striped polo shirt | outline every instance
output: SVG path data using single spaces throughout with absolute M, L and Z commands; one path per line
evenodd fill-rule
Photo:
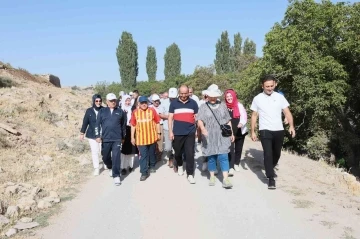
M 145 110 L 143 110 L 139 108 L 133 111 L 132 116 L 130 122 L 131 125 L 135 127 L 136 131 L 135 132 L 135 137 L 136 145 L 149 145 L 155 143 L 157 140 L 157 133 L 156 124 L 159 124 L 160 120 L 160 118 L 154 108 L 148 108 Z
M 197 103 L 193 99 L 189 98 L 187 102 L 183 102 L 178 99 L 171 101 L 171 103 L 169 109 L 169 113 L 173 113 L 173 131 L 174 135 L 187 135 L 193 133 L 195 133 L 196 129 L 195 122 L 195 116 L 198 112 L 198 107 Z

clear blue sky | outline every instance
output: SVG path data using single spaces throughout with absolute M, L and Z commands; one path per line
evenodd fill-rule
M 133 1 L 114 0 L 110 1 L 87 1 L 83 0 L 71 1 L 51 0 L 47 1 L 33 0 L 0 0 L 0 61 L 10 62 L 14 66 L 28 69 L 32 73 L 51 73 L 60 77 L 63 86 L 88 86 L 99 81 L 120 81 L 120 77 L 115 52 L 122 31 L 130 31 L 138 45 L 139 57 L 139 72 L 138 81 L 147 80 L 145 65 L 147 46 L 152 44 L 156 49 L 158 64 L 157 79 L 163 79 L 164 59 L 165 48 L 174 42 L 178 44 L 181 50 L 182 60 L 182 73 L 188 74 L 192 73 L 196 65 L 206 66 L 212 64 L 215 56 L 215 45 L 223 30 L 228 30 L 231 42 L 234 33 L 240 32 L 243 38 L 250 37 L 257 45 L 257 55 L 261 56 L 265 35 L 275 23 L 282 20 L 288 3 L 288 0 L 257 0 L 251 1 L 229 0 L 225 1 L 203 0 L 185 0 L 179 1 L 159 0 L 147 1 L 143 0 Z

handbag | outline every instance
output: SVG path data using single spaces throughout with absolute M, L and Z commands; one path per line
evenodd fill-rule
M 226 137 L 230 137 L 232 135 L 232 131 L 231 126 L 227 124 L 223 124 L 221 125 L 217 119 L 214 113 L 208 104 L 207 102 L 206 104 L 212 113 L 214 117 L 219 125 L 222 133 L 222 136 Z

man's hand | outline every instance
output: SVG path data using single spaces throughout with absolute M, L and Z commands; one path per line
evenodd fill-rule
M 203 134 L 206 138 L 208 135 L 208 133 L 205 127 L 204 126 L 201 130 L 202 136 Z
M 234 135 L 231 135 L 231 142 L 234 142 L 235 138 Z
M 157 134 L 157 141 L 160 141 L 161 139 L 161 135 L 159 134 Z
M 135 138 L 131 138 L 131 141 L 132 145 L 136 146 L 134 145 L 136 145 L 135 140 Z
M 294 138 L 296 134 L 295 131 L 294 127 L 290 127 L 289 130 L 289 132 L 292 137 L 293 138 Z
M 101 138 L 96 138 L 96 142 L 99 143 L 101 143 Z
M 170 132 L 169 130 L 169 138 L 172 142 L 174 140 L 174 136 L 173 132 Z
M 244 127 L 243 126 L 243 124 L 239 123 L 237 127 L 240 128 Z
M 80 136 L 80 140 L 84 140 L 84 134 L 81 134 Z
M 251 138 L 253 141 L 257 141 L 258 140 L 257 136 L 255 132 L 251 132 Z

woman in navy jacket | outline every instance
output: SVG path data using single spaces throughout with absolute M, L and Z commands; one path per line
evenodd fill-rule
M 100 95 L 99 94 L 95 94 L 92 98 L 92 107 L 91 107 L 87 109 L 83 119 L 83 123 L 82 125 L 80 139 L 83 140 L 85 132 L 86 130 L 86 134 L 85 136 L 88 140 L 90 145 L 92 155 L 92 159 L 94 168 L 94 174 L 95 176 L 99 175 L 99 154 L 101 151 L 101 143 L 97 143 L 96 141 L 95 130 L 95 126 L 98 113 L 101 108 L 103 108 L 102 103 L 102 99 Z

